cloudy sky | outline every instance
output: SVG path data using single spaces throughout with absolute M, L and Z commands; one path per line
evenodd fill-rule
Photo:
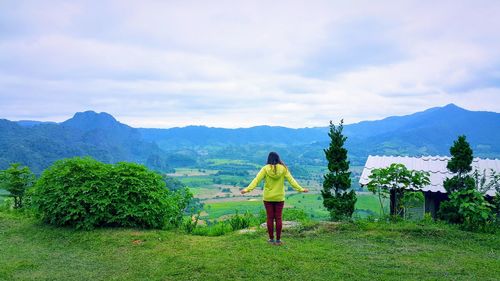
M 71 117 L 75 112 L 89 110 L 109 112 L 122 122 L 138 127 L 157 127 L 164 128 L 194 124 L 222 127 L 246 127 L 265 124 L 293 127 L 324 126 L 332 119 L 336 121 L 343 117 L 347 123 L 406 114 L 451 103 L 473 110 L 500 111 L 500 1 L 248 1 L 0 1 L 0 118 L 62 121 Z

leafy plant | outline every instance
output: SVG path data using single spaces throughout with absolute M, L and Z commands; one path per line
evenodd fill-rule
M 208 226 L 198 227 L 194 228 L 192 233 L 193 235 L 208 236 L 221 236 L 226 234 L 232 231 L 233 230 L 231 226 L 228 222 L 224 221 L 220 221 Z
M 229 219 L 229 223 L 231 226 L 233 231 L 239 230 L 240 229 L 244 229 L 249 227 L 252 219 L 253 219 L 253 217 L 248 211 L 243 215 L 239 215 L 238 211 L 237 210 L 236 214 Z
M 0 171 L 0 187 L 1 187 L 9 192 L 11 197 L 13 197 L 14 201 L 13 207 L 16 209 L 23 208 L 24 197 L 27 189 L 31 187 L 35 181 L 35 177 L 28 167 L 24 166 L 23 168 L 19 163 L 15 163 L 10 165 L 6 170 Z
M 429 177 L 429 173 L 420 171 L 408 170 L 405 165 L 394 163 L 385 168 L 373 169 L 369 178 L 370 180 L 367 185 L 368 190 L 379 195 L 379 199 L 381 206 L 382 213 L 385 215 L 383 209 L 382 198 L 388 197 L 388 194 L 393 194 L 394 202 L 391 202 L 391 215 L 403 216 L 405 208 L 405 200 L 407 204 L 412 197 L 419 196 L 414 194 L 408 194 L 406 200 L 404 199 L 405 190 L 410 188 L 414 190 L 419 190 L 430 183 Z
M 463 219 L 462 224 L 462 228 L 469 230 L 484 230 L 494 221 L 494 217 L 491 211 L 493 205 L 489 203 L 485 200 L 483 195 L 478 190 L 474 189 L 467 189 L 454 192 L 450 195 L 450 202 L 458 207 L 458 212 Z
M 132 227 L 161 228 L 168 224 L 177 225 L 181 222 L 183 209 L 190 197 L 189 192 L 171 192 L 166 188 L 161 176 L 141 165 L 131 163 L 105 164 L 91 158 L 77 158 L 59 160 L 48 169 L 44 171 L 37 183 L 33 192 L 33 204 L 43 220 L 48 223 L 61 226 L 74 226 L 78 228 L 89 229 L 100 226 L 121 226 Z
M 182 225 L 184 230 L 188 233 L 192 233 L 196 227 L 197 227 L 200 215 L 200 212 L 198 212 L 197 215 L 193 216 L 186 217 Z
M 347 161 L 347 149 L 344 148 L 344 144 L 347 139 L 342 133 L 343 127 L 343 120 L 342 120 L 337 128 L 330 120 L 330 127 L 329 131 L 330 143 L 328 148 L 324 150 L 325 155 L 328 162 L 328 173 L 324 175 L 323 188 L 321 192 L 323 199 L 323 204 L 330 213 L 331 220 L 340 220 L 352 217 L 357 199 L 356 194 L 354 190 L 346 191 L 351 188 L 351 181 L 349 167 L 349 161 Z

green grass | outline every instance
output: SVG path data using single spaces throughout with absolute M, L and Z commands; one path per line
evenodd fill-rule
M 33 220 L 0 213 L 0 280 L 284 280 L 500 280 L 500 235 L 471 233 L 461 231 L 446 225 L 433 225 L 366 223 L 325 227 L 312 231 L 288 231 L 283 234 L 285 245 L 280 247 L 267 244 L 264 230 L 248 234 L 233 233 L 218 237 L 191 236 L 175 231 L 120 229 L 100 229 L 88 232 L 42 225 Z
M 222 216 L 230 214 L 235 214 L 237 210 L 241 214 L 242 214 L 248 211 L 252 214 L 258 214 L 261 209 L 263 209 L 263 204 L 260 199 L 256 201 L 232 201 L 226 202 L 206 203 L 204 209 L 208 214 L 207 219 L 216 219 Z
M 191 188 L 196 188 L 209 186 L 213 185 L 213 178 L 210 176 L 180 176 L 182 177 L 177 177 L 177 179 L 187 186 Z
M 285 206 L 302 209 L 315 220 L 324 220 L 329 218 L 329 213 L 323 206 L 323 201 L 320 194 L 310 194 L 298 193 L 287 196 Z M 260 196 L 256 201 L 243 201 L 223 202 L 207 203 L 204 208 L 208 215 L 208 219 L 214 219 L 224 215 L 234 214 L 236 209 L 240 213 L 247 211 L 253 214 L 258 214 L 261 209 L 264 210 Z M 380 215 L 380 204 L 377 196 L 370 194 L 357 194 L 358 199 L 356 205 L 356 215 L 363 218 L 369 215 L 376 217 Z M 384 202 L 387 211 L 388 208 L 388 202 Z

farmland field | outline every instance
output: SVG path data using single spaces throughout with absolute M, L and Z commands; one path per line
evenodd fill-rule
M 207 214 L 206 218 L 211 219 L 215 219 L 221 216 L 233 214 L 237 211 L 242 214 L 247 211 L 253 214 L 258 214 L 260 210 L 263 210 L 262 199 L 260 196 L 254 196 L 250 198 L 246 197 L 234 198 L 230 201 L 223 200 L 225 201 L 210 200 L 210 203 L 205 204 L 204 210 Z M 285 207 L 290 208 L 296 208 L 304 210 L 312 219 L 319 220 L 328 219 L 329 215 L 327 210 L 322 205 L 323 202 L 320 194 L 295 194 L 287 196 Z M 377 196 L 370 194 L 358 194 L 358 200 L 356 204 L 355 216 L 357 214 L 362 217 L 369 215 L 376 217 L 380 214 L 380 205 Z M 387 208 L 388 202 L 384 201 L 385 208 Z

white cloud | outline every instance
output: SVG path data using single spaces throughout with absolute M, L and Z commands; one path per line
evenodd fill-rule
M 90 109 L 109 112 L 124 122 L 135 126 L 154 127 L 168 127 L 195 124 L 230 127 L 242 127 L 263 124 L 297 127 L 326 125 L 330 119 L 344 118 L 347 123 L 409 113 L 453 102 L 471 109 L 500 111 L 498 68 L 500 64 L 499 4 L 495 1 L 460 1 L 432 3 L 417 1 L 382 1 L 375 4 L 370 1 L 272 1 L 235 2 L 231 1 L 203 2 L 181 1 L 119 1 L 27 2 L 0 3 L 0 24 L 6 27 L 0 37 L 0 111 L 4 118 L 19 119 L 61 120 L 72 116 L 72 112 Z

